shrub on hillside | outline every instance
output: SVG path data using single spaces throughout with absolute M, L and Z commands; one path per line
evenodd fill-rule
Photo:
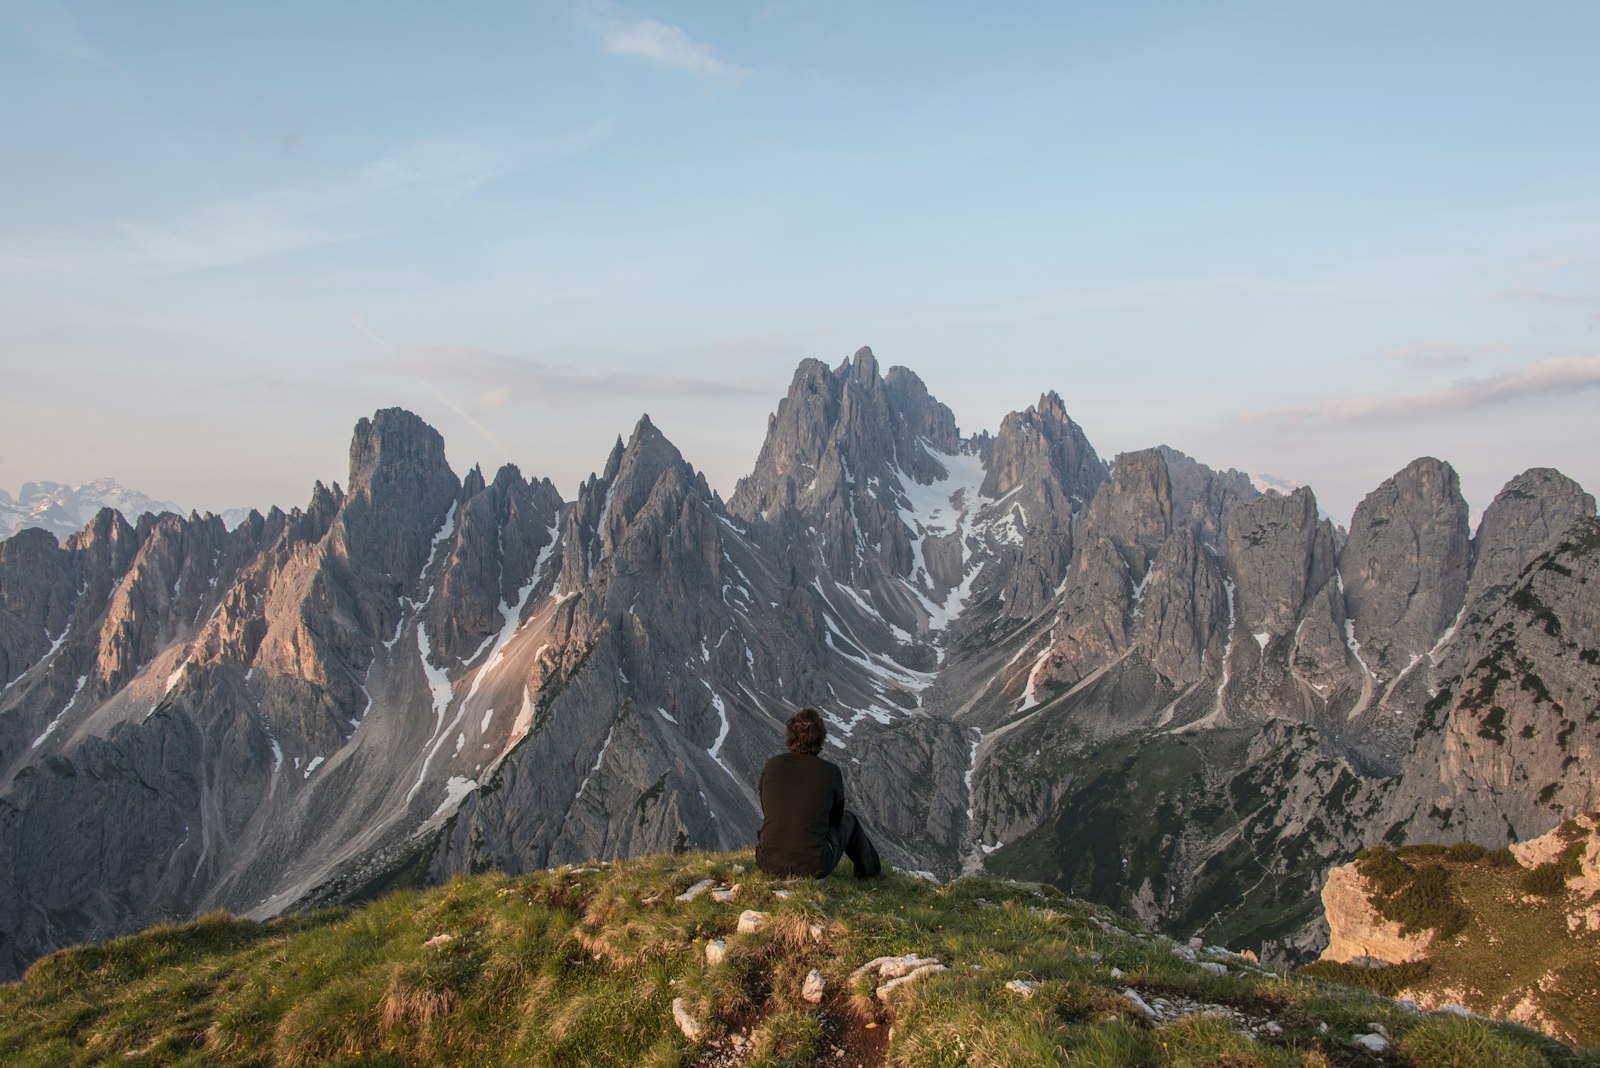
M 1409 882 L 1414 872 L 1391 848 L 1381 845 L 1360 851 L 1356 858 L 1358 872 L 1370 882 L 1378 895 L 1383 896 L 1393 893 Z
M 1402 924 L 1402 933 L 1409 935 L 1432 929 L 1441 939 L 1451 937 L 1465 928 L 1470 916 L 1451 886 L 1447 871 L 1437 863 L 1419 868 L 1408 885 L 1379 903 L 1379 912 L 1389 919 Z
M 1518 867 L 1519 863 L 1510 849 L 1505 846 L 1487 853 L 1481 861 L 1487 866 L 1493 868 L 1511 868 Z
M 1545 863 L 1525 873 L 1521 878 L 1519 884 L 1523 891 L 1539 896 L 1554 897 L 1561 895 L 1566 890 L 1566 876 L 1561 865 L 1557 863 Z
M 1471 862 L 1479 860 L 1486 856 L 1488 852 L 1486 848 L 1475 843 L 1462 841 L 1452 845 L 1445 851 L 1445 858 L 1453 862 Z
M 1378 967 L 1368 967 L 1333 961 L 1316 961 L 1298 968 L 1296 974 L 1334 981 L 1368 990 L 1386 997 L 1395 997 L 1402 991 L 1420 983 L 1429 975 L 1431 964 L 1426 960 Z

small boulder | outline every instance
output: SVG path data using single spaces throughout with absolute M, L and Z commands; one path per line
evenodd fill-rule
M 1381 1035 L 1368 1033 L 1356 1035 L 1353 1040 L 1353 1044 L 1367 1050 L 1372 1053 L 1381 1055 L 1389 1049 L 1389 1041 Z
M 721 963 L 726 959 L 727 953 L 726 943 L 720 939 L 709 941 L 705 948 L 706 962 L 708 966 L 715 966 Z
M 1013 979 L 1006 984 L 1006 989 L 1021 996 L 1026 1000 L 1032 998 L 1038 987 L 1037 982 L 1019 979 Z
M 684 998 L 678 997 L 673 1000 L 671 1008 L 674 1023 L 690 1042 L 697 1042 L 703 1033 L 704 1028 L 694 1017 L 687 1007 Z
M 802 998 L 810 1003 L 817 1004 L 822 1000 L 825 988 L 825 982 L 819 971 L 813 969 L 807 974 L 802 987 Z
M 676 896 L 675 900 L 681 903 L 687 903 L 692 901 L 715 886 L 715 880 L 705 879 L 697 882 L 686 890 Z
M 746 910 L 739 915 L 736 931 L 740 934 L 751 934 L 761 931 L 766 925 L 769 918 L 767 913 L 751 910 Z

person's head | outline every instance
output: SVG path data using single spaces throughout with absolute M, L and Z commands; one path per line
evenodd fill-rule
M 796 754 L 815 755 L 820 752 L 826 737 L 826 728 L 821 716 L 813 709 L 808 707 L 800 710 L 790 717 L 787 723 L 786 744 L 788 751 Z

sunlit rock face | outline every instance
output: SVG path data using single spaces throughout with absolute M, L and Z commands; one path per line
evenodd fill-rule
M 752 470 L 725 503 L 646 416 L 569 500 L 516 467 L 454 474 L 437 431 L 396 408 L 357 423 L 345 487 L 316 485 L 305 508 L 250 515 L 231 529 L 212 516 L 98 514 L 69 539 L 29 529 L 0 544 L 0 967 L 8 975 L 55 946 L 219 908 L 261 917 L 491 865 L 513 872 L 570 860 L 750 844 L 760 818 L 756 783 L 794 708 L 823 712 L 851 800 L 891 863 L 941 876 L 982 868 L 1051 881 L 1183 933 L 1293 954 L 1317 948 L 1321 874 L 1365 843 L 1445 830 L 1496 845 L 1593 806 L 1595 603 L 1593 499 L 1559 473 L 1536 469 L 1509 483 L 1471 539 L 1454 471 L 1436 459 L 1417 460 L 1368 495 L 1346 535 L 1319 515 L 1312 489 L 1262 494 L 1242 472 L 1214 470 L 1166 445 L 1101 460 L 1057 393 L 968 438 L 916 375 L 861 350 L 837 366 L 805 360 L 776 408 Z

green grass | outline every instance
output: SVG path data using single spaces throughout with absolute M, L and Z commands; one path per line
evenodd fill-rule
M 980 877 L 939 885 L 898 874 L 865 885 L 848 878 L 774 881 L 760 874 L 748 852 L 654 857 L 512 877 L 495 874 L 459 879 L 435 890 L 398 892 L 357 909 L 328 910 L 259 924 L 218 914 L 97 945 L 65 950 L 35 963 L 21 982 L 0 987 L 0 1062 L 8 1066 L 145 1065 L 245 1066 L 580 1065 L 689 1065 L 708 1061 L 775 1067 L 841 1063 L 879 1065 L 1317 1066 L 1366 1064 L 1349 1041 L 1377 1021 L 1396 1038 L 1397 1064 L 1576 1064 L 1580 1054 L 1525 1031 L 1414 1014 L 1350 986 L 1262 972 L 1232 960 L 1229 975 L 1211 975 L 1173 953 L 1173 943 L 1047 887 Z M 872 957 L 914 953 L 935 957 L 949 968 L 880 998 L 851 972 Z M 1226 1020 L 1198 1013 L 1154 1027 L 1121 992 L 1126 986 L 1155 997 L 1223 1007 L 1278 1029 L 1255 1040 Z M 733 900 L 677 902 L 674 896 L 703 877 L 740 888 Z M 672 1003 L 679 997 L 705 1029 L 695 1043 L 672 1025 Z M 755 907 L 771 917 L 760 933 L 734 934 L 739 912 Z M 810 1005 L 799 994 L 805 975 L 814 968 L 826 979 L 822 1004 Z M 712 938 L 726 941 L 726 959 L 708 966 L 704 949 Z M 1013 978 L 1036 984 L 1029 999 L 1005 988 Z

